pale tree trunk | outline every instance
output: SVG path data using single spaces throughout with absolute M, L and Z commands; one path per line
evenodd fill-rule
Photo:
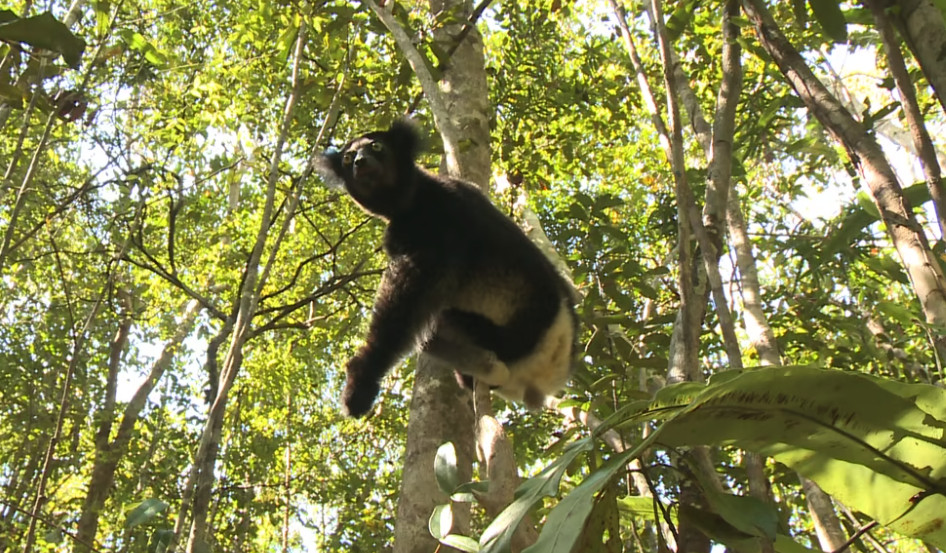
M 943 14 L 932 0 L 897 0 L 893 2 L 899 7 L 898 26 L 908 46 L 913 53 L 942 107 L 946 111 L 946 62 L 942 54 L 946 48 L 946 27 L 943 20 Z
M 914 147 L 920 160 L 934 206 L 940 231 L 940 235 L 946 237 L 946 191 L 943 185 L 940 168 L 933 143 L 927 130 L 918 103 L 915 90 L 907 69 L 892 27 L 883 7 L 881 0 L 864 0 L 874 15 L 876 27 L 881 36 L 890 71 L 894 78 L 900 97 L 906 121 L 911 132 Z
M 437 505 L 448 503 L 449 498 L 439 490 L 433 477 L 434 460 L 438 446 L 451 441 L 456 448 L 459 479 L 465 481 L 472 478 L 474 422 L 472 395 L 459 387 L 451 374 L 426 354 L 418 357 L 408 425 L 408 432 L 395 529 L 394 553 L 422 553 L 453 550 L 439 544 L 428 532 L 428 519 Z M 389 30 L 417 76 L 444 144 L 444 155 L 440 173 L 474 182 L 485 189 L 490 177 L 488 113 L 488 100 L 482 39 L 474 24 L 443 26 L 434 31 L 434 39 L 448 51 L 455 47 L 440 84 L 434 80 L 405 30 L 401 28 L 390 11 L 393 2 L 381 7 L 373 0 L 366 1 Z M 434 17 L 448 10 L 459 20 L 469 19 L 473 13 L 472 2 L 465 0 L 430 0 L 429 8 Z M 454 526 L 451 533 L 469 533 L 469 506 L 454 505 Z M 468 147 L 460 148 L 460 137 L 470 142 Z
M 726 200 L 730 186 L 735 111 L 741 89 L 742 70 L 739 61 L 738 28 L 731 19 L 738 15 L 738 4 L 731 0 L 725 5 L 721 19 L 724 37 L 723 68 L 713 129 L 707 123 L 675 53 L 670 46 L 658 0 L 644 1 L 650 13 L 661 55 L 670 121 L 669 131 L 664 124 L 626 22 L 624 11 L 615 0 L 611 4 L 635 70 L 640 90 L 673 171 L 681 224 L 678 244 L 681 303 L 673 329 L 667 383 L 701 379 L 698 369 L 699 337 L 710 293 L 713 295 L 730 364 L 733 368 L 742 368 L 741 354 L 719 271 Z M 685 171 L 678 98 L 688 113 L 692 128 L 708 162 L 709 178 L 702 217 L 695 203 L 691 189 L 683 176 Z M 679 551 L 708 551 L 709 541 L 685 518 L 681 521 Z M 723 488 L 714 467 L 709 448 L 692 448 L 698 466 L 720 492 Z M 681 500 L 697 505 L 702 503 L 701 493 L 694 482 L 681 481 Z M 700 245 L 703 256 L 702 263 L 689 253 L 691 227 Z
M 62 438 L 62 431 L 69 408 L 72 395 L 72 380 L 79 367 L 80 359 L 88 337 L 88 332 L 97 318 L 106 296 L 112 288 L 117 276 L 115 272 L 109 272 L 105 281 L 81 328 L 74 335 L 68 366 L 66 368 L 61 388 L 60 403 L 53 432 L 49 439 L 43 459 L 42 468 L 35 486 L 35 499 L 30 511 L 28 525 L 22 551 L 26 553 L 32 553 L 36 537 L 37 523 L 42 517 L 42 510 L 47 499 L 46 487 L 52 474 L 56 447 Z M 113 264 L 122 259 L 125 254 L 138 227 L 141 223 L 145 199 L 143 195 L 137 206 L 135 219 L 126 237 L 111 260 Z
M 208 514 L 215 475 L 214 470 L 220 447 L 220 439 L 230 390 L 242 365 L 245 344 L 251 335 L 253 315 L 257 309 L 259 298 L 279 248 L 279 241 L 289 227 L 298 197 L 298 185 L 294 190 L 291 202 L 265 264 L 261 263 L 273 223 L 278 168 L 300 92 L 300 68 L 307 36 L 307 28 L 304 22 L 300 25 L 294 48 L 290 95 L 287 99 L 279 133 L 270 162 L 261 220 L 254 246 L 247 262 L 244 278 L 236 304 L 232 335 L 220 376 L 220 386 L 209 413 L 185 487 L 194 486 L 193 500 L 190 508 L 192 517 L 186 552 L 193 553 L 204 551 L 208 544 Z M 174 542 L 178 539 L 187 506 L 186 493 L 180 515 L 175 527 Z
M 117 466 L 126 453 L 132 438 L 136 424 L 149 396 L 171 363 L 180 345 L 189 334 L 200 310 L 200 303 L 192 299 L 185 308 L 183 319 L 174 335 L 167 343 L 153 365 L 146 379 L 139 387 L 123 411 L 121 423 L 114 439 L 109 441 L 112 424 L 112 413 L 105 413 L 96 437 L 96 454 L 85 500 L 77 528 L 77 540 L 89 544 L 94 543 L 100 512 L 111 490 Z M 121 349 L 130 327 L 130 321 L 122 323 L 112 349 L 110 363 L 110 377 L 113 365 L 117 376 Z M 115 389 L 113 385 L 107 387 L 107 393 L 112 399 L 106 398 L 106 407 L 110 402 L 113 406 Z M 76 547 L 76 551 L 88 551 L 81 545 Z
M 923 229 L 919 224 L 907 199 L 903 196 L 901 187 L 876 140 L 843 107 L 840 103 L 815 76 L 797 50 L 790 44 L 766 9 L 763 0 L 742 0 L 744 10 L 755 27 L 760 43 L 773 58 L 781 71 L 806 105 L 809 111 L 847 151 L 849 158 L 866 184 L 879 210 L 884 223 L 909 277 L 928 323 L 939 325 L 946 323 L 946 284 L 938 260 L 933 256 Z M 938 336 L 936 340 L 937 349 L 943 350 L 942 338 Z
M 769 366 L 783 365 L 774 333 L 765 316 L 761 298 L 761 291 L 754 257 L 751 250 L 751 246 L 736 187 L 731 190 L 728 202 L 728 225 L 731 245 L 736 255 L 737 265 L 741 279 L 741 292 L 745 325 L 749 340 L 758 353 L 762 365 Z M 846 541 L 842 527 L 828 495 L 813 482 L 799 475 L 805 494 L 807 505 L 823 550 L 829 552 L 838 550 Z M 762 457 L 753 455 L 756 459 L 749 458 L 755 463 L 763 463 Z

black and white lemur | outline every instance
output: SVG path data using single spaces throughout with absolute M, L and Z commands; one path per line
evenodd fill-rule
M 421 138 L 410 121 L 398 121 L 387 130 L 368 133 L 347 143 L 341 150 L 324 154 L 320 171 L 328 183 L 342 184 L 353 199 L 366 211 L 388 222 L 383 244 L 389 260 L 378 291 L 365 343 L 346 365 L 347 379 L 342 401 L 349 416 L 362 416 L 370 410 L 380 390 L 380 380 L 403 357 L 418 348 L 450 364 L 458 373 L 484 381 L 507 399 L 522 401 L 533 410 L 541 407 L 546 396 L 559 392 L 571 376 L 577 329 L 571 286 L 514 222 L 499 211 L 479 188 L 468 182 L 436 176 L 415 165 Z

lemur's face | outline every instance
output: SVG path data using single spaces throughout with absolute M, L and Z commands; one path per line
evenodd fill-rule
M 369 194 L 392 185 L 396 179 L 396 167 L 392 162 L 390 149 L 380 140 L 366 136 L 355 140 L 349 144 L 342 154 L 342 167 L 349 185 L 354 186 L 363 194 Z
M 389 130 L 372 132 L 350 141 L 341 150 L 324 154 L 318 168 L 325 182 L 330 185 L 343 185 L 352 198 L 365 210 L 383 218 L 389 218 L 402 211 L 411 204 L 415 189 L 415 159 L 419 141 L 417 131 L 407 122 L 396 122 Z

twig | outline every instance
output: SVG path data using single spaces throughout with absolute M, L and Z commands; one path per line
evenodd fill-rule
M 842 553 L 845 551 L 856 541 L 864 534 L 872 529 L 878 525 L 878 521 L 872 521 L 865 525 L 855 532 L 842 546 L 835 550 L 830 553 Z

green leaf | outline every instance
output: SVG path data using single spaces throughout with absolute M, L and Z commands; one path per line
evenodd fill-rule
M 843 43 L 847 41 L 847 36 L 846 21 L 843 13 L 841 9 L 839 0 L 809 0 L 809 4 L 816 19 L 821 26 L 827 36 L 837 43 Z
M 903 325 L 912 325 L 918 317 L 916 313 L 913 312 L 909 309 L 897 303 L 886 301 L 879 301 L 877 308 L 886 315 L 892 318 Z
M 148 553 L 167 553 L 167 549 L 174 535 L 173 529 L 158 529 L 151 535 L 151 539 L 148 548 Z
M 59 544 L 63 542 L 63 535 L 62 531 L 58 528 L 53 528 L 43 535 L 43 540 L 48 543 L 53 544 Z
M 45 12 L 39 15 L 7 21 L 0 24 L 0 40 L 25 43 L 35 47 L 46 49 L 60 54 L 70 67 L 77 67 L 86 46 L 85 42 L 74 35 L 64 24 L 59 21 L 49 12 Z M 11 12 L 7 10 L 4 17 L 8 17 Z
M 623 514 L 651 521 L 655 520 L 655 507 L 654 502 L 660 500 L 657 498 L 632 496 L 630 497 L 622 497 L 617 500 L 619 510 Z M 672 519 L 675 519 L 675 513 L 671 512 Z M 659 507 L 657 512 L 661 513 Z M 674 524 L 678 521 L 673 520 Z
M 696 7 L 698 4 L 698 0 L 691 0 L 689 1 L 683 1 L 679 2 L 676 8 L 669 17 L 666 22 L 666 27 L 669 39 L 672 41 L 676 40 L 683 32 L 691 20 Z
M 453 519 L 452 504 L 442 504 L 435 507 L 428 523 L 428 528 L 431 535 L 436 539 L 440 540 L 448 535 L 452 527 Z
M 456 451 L 452 442 L 447 442 L 439 447 L 435 459 L 434 468 L 435 474 L 439 489 L 445 494 L 452 495 L 459 484 Z
M 446 545 L 468 553 L 475 553 L 481 550 L 477 541 L 469 537 L 456 534 L 450 534 L 439 541 L 445 545 Z
M 0 83 L 0 99 L 9 104 L 15 107 L 22 108 L 25 102 L 25 96 L 22 90 L 15 86 L 4 83 Z
M 148 498 L 135 505 L 127 515 L 125 523 L 125 527 L 132 528 L 149 521 L 162 512 L 168 507 L 168 504 L 160 500 L 152 498 Z
M 571 462 L 580 454 L 591 449 L 593 444 L 590 438 L 584 438 L 569 445 L 564 453 L 536 476 L 522 483 L 515 493 L 515 500 L 495 518 L 480 537 L 481 552 L 496 553 L 509 550 L 512 535 L 525 515 L 544 497 L 557 495 L 561 479 Z
M 638 454 L 639 447 L 615 456 L 588 477 L 557 504 L 549 514 L 538 540 L 522 553 L 567 553 L 571 552 L 584 527 L 585 521 L 593 508 L 595 495 L 620 471 L 622 471 L 629 460 Z
M 805 475 L 842 502 L 907 535 L 946 546 L 946 528 L 936 522 L 946 509 L 946 422 L 929 415 L 940 395 L 925 385 L 893 385 L 856 373 L 800 367 L 780 367 L 747 371 L 726 382 L 710 385 L 684 410 L 660 427 L 661 442 L 670 446 L 711 445 L 732 445 L 770 456 Z M 638 406 L 631 419 L 651 411 L 655 419 L 668 413 Z M 917 406 L 921 397 L 928 409 Z
M 751 496 L 741 496 L 717 492 L 710 490 L 704 490 L 707 499 L 713 511 L 721 516 L 731 525 L 746 534 L 771 540 L 775 539 L 778 523 L 778 513 L 774 507 Z

